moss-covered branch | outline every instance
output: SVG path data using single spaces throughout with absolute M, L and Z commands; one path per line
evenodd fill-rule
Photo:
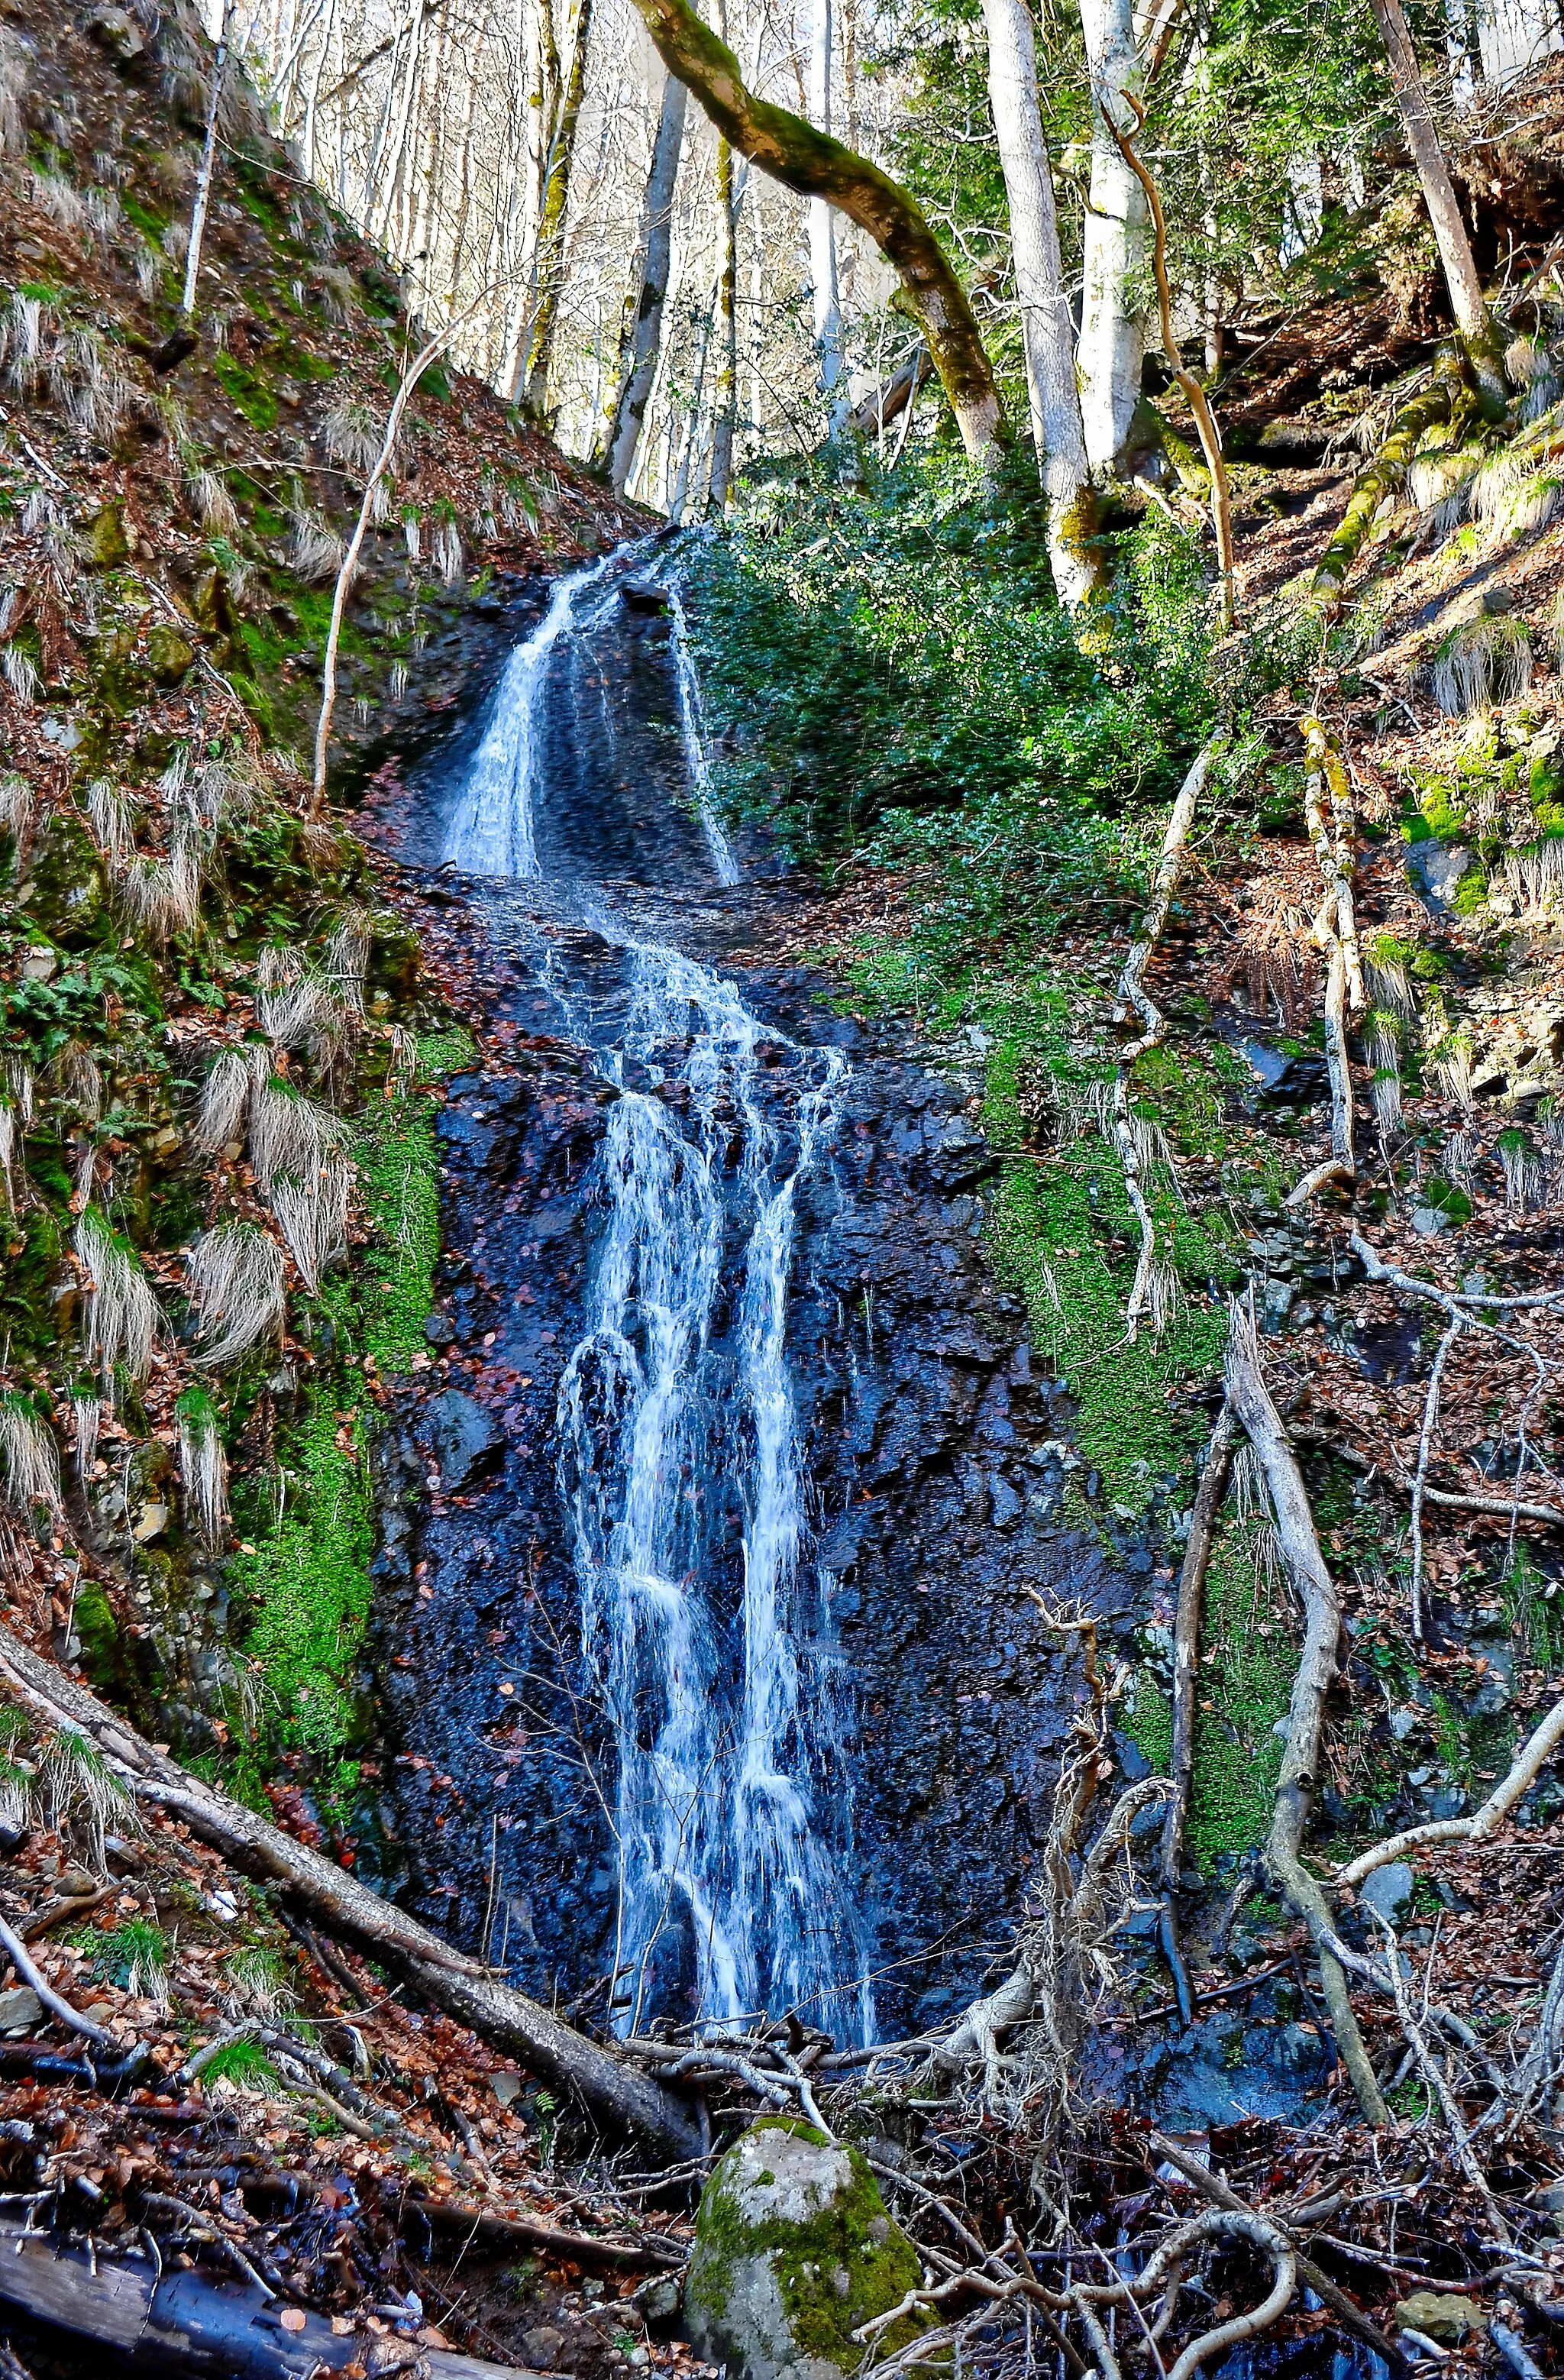
M 1426 431 L 1473 402 L 1458 358 L 1449 353 L 1441 358 L 1432 381 L 1396 415 L 1378 455 L 1355 481 L 1345 514 L 1314 575 L 1311 592 L 1314 603 L 1333 613 L 1340 603 L 1343 589 L 1386 497 L 1404 484 L 1407 468 Z
M 1008 433 L 988 357 L 964 290 L 925 217 L 904 189 L 873 164 L 786 109 L 757 98 L 745 85 L 734 53 L 700 20 L 688 0 L 636 0 L 667 70 L 690 91 L 719 131 L 752 163 L 800 195 L 824 198 L 869 234 L 899 273 L 951 403 L 968 455 L 981 459 Z

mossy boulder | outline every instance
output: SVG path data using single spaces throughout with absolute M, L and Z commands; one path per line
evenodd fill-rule
M 88 550 L 91 566 L 99 570 L 115 569 L 128 560 L 131 549 L 125 521 L 123 502 L 117 499 L 105 504 L 92 518 L 89 530 Z
M 858 2149 L 831 2142 L 805 2123 L 778 2119 L 762 2121 L 743 2136 L 717 2164 L 702 2193 L 685 2296 L 686 2324 L 696 2350 L 739 2380 L 836 2380 L 861 2368 L 866 2348 L 852 2336 L 856 2327 L 898 2305 L 923 2279 L 917 2251 L 889 2216 L 872 2172 Z M 881 2357 L 911 2344 L 934 2318 L 924 2312 L 904 2317 L 878 2337 Z
M 146 640 L 146 656 L 149 671 L 158 685 L 175 686 L 186 675 L 193 664 L 195 657 L 192 646 L 171 624 L 159 622 L 149 630 Z

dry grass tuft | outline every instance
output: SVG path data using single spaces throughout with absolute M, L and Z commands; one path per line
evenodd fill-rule
M 153 1292 L 131 1246 L 96 1210 L 89 1207 L 80 1216 L 74 1237 L 76 1254 L 90 1281 L 83 1336 L 83 1351 L 87 1366 L 99 1371 L 106 1393 L 112 1401 L 116 1373 L 135 1385 L 144 1378 L 150 1367 L 159 1317 Z
M 0 1397 L 0 1468 L 4 1469 L 6 1500 L 13 1511 L 34 1526 L 61 1520 L 64 1512 L 57 1451 L 53 1434 L 29 1398 L 9 1393 Z
M 253 1347 L 281 1334 L 285 1310 L 283 1251 L 267 1233 L 249 1222 L 232 1222 L 205 1232 L 196 1242 L 188 1258 L 187 1276 L 191 1304 L 198 1320 L 198 1359 L 213 1370 L 226 1367 Z

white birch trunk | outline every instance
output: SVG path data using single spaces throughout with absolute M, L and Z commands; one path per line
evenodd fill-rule
M 809 200 L 808 225 L 814 334 L 819 358 L 819 388 L 827 403 L 829 435 L 837 437 L 844 425 L 851 403 L 844 382 L 845 359 L 839 291 L 834 217 L 828 200 L 817 197 Z M 812 0 L 809 94 L 811 118 L 819 130 L 831 130 L 831 78 L 833 27 L 831 0 Z
M 1105 107 L 1126 134 L 1136 128 L 1123 94 L 1141 90 L 1142 71 L 1134 37 L 1132 0 L 1081 0 L 1081 14 L 1092 79 L 1094 110 L 1091 173 L 1085 234 L 1083 319 L 1079 355 L 1084 427 L 1087 456 L 1095 475 L 1110 474 L 1123 451 L 1141 393 L 1145 320 L 1137 310 L 1135 286 L 1146 260 L 1148 214 L 1145 195 L 1102 117 Z
M 215 165 L 217 128 L 226 69 L 234 0 L 224 0 L 212 71 L 202 155 L 192 210 L 180 312 L 188 322 L 193 319 L 196 309 L 204 233 Z
M 1051 171 L 1040 118 L 1033 29 L 1026 0 L 983 0 L 988 51 L 988 92 L 1005 183 L 1019 301 L 1032 431 L 1047 497 L 1050 563 L 1060 601 L 1071 609 L 1088 599 L 1100 583 L 1100 564 L 1089 541 L 1095 524 L 1081 404 L 1075 375 L 1073 322 L 1063 276 Z

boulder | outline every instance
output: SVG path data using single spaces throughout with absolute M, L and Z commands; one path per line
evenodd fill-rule
M 503 1445 L 504 1436 L 496 1422 L 473 1398 L 457 1390 L 446 1390 L 432 1399 L 426 1410 L 425 1427 L 444 1492 L 460 1490 L 472 1477 L 490 1465 Z
M 1412 1869 L 1405 1863 L 1396 1862 L 1372 1871 L 1359 1888 L 1361 1901 L 1392 1925 L 1399 1925 L 1411 1911 L 1415 1881 Z M 1376 1941 L 1382 1939 L 1376 1928 L 1372 1928 L 1373 1937 Z
M 685 2292 L 685 2325 L 697 2353 L 726 2369 L 733 2380 L 837 2380 L 860 2369 L 866 2350 L 852 2332 L 869 2319 L 892 2309 L 922 2281 L 918 2252 L 889 2216 L 871 2170 L 859 2151 L 800 2122 L 779 2117 L 755 2125 L 719 2161 L 702 2192 Z M 901 2319 L 877 2338 L 879 2358 L 911 2343 L 935 2318 L 924 2312 Z
M 1463 2294 L 1420 2290 L 1395 2305 L 1393 2320 L 1397 2330 L 1412 2330 L 1440 2345 L 1456 2347 L 1470 2332 L 1483 2328 L 1484 2318 L 1477 2301 Z

